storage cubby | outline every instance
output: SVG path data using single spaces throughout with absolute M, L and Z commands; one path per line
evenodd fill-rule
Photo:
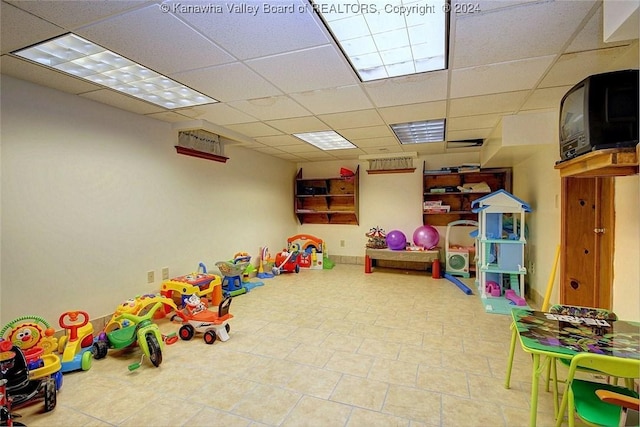
M 427 170 L 425 162 L 423 177 L 423 223 L 435 226 L 445 226 L 451 222 L 459 220 L 477 220 L 477 215 L 472 210 L 472 205 L 474 201 L 490 193 L 502 189 L 511 192 L 511 168 L 495 168 L 479 169 L 473 172 L 454 172 L 446 170 L 439 171 Z M 481 190 L 468 188 L 473 187 L 480 187 L 481 183 L 486 183 L 486 187 Z M 436 203 L 428 208 L 428 203 Z
M 301 224 L 343 224 L 358 225 L 358 207 L 359 166 L 353 176 L 345 177 L 316 178 L 306 179 L 302 177 L 302 168 L 298 171 L 295 181 L 294 211 Z

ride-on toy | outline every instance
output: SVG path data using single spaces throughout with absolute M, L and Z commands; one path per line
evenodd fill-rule
M 28 365 L 24 354 L 20 348 L 11 342 L 0 338 L 0 425 L 6 426 L 19 425 L 12 421 L 13 416 L 11 410 L 43 400 L 45 413 L 51 411 L 55 408 L 57 401 L 57 385 L 54 377 L 48 376 L 37 379 L 31 379 Z
M 229 307 L 233 297 L 227 297 L 219 304 L 218 313 L 208 310 L 207 305 L 194 293 L 186 302 L 185 308 L 175 313 L 171 320 L 182 319 L 182 325 L 179 330 L 179 335 L 182 340 L 191 340 L 196 332 L 204 334 L 203 338 L 205 343 L 209 344 L 213 344 L 217 338 L 224 342 L 229 339 L 228 333 L 230 329 L 228 322 L 233 316 L 229 312 Z
M 93 334 L 94 331 L 93 326 L 89 321 L 89 315 L 83 311 L 69 311 L 62 314 L 59 319 L 59 325 L 68 332 L 67 334 L 61 337 L 58 342 L 58 351 L 61 355 L 62 372 L 68 372 L 76 370 L 87 370 L 91 368 L 93 355 L 92 353 L 94 337 Z
M 163 339 L 158 326 L 151 320 L 158 309 L 163 308 L 163 302 L 158 301 L 143 315 L 138 315 L 124 312 L 112 320 L 122 326 L 100 334 L 94 344 L 94 358 L 101 359 L 106 356 L 109 348 L 120 350 L 137 344 L 141 348 L 143 353 L 140 362 L 129 365 L 129 370 L 132 371 L 140 367 L 145 356 L 149 359 L 156 368 L 162 363 L 162 351 Z
M 272 269 L 273 275 L 278 275 L 283 272 L 292 272 L 299 273 L 300 269 L 300 265 L 298 264 L 300 252 L 294 249 L 295 248 L 290 248 L 290 251 L 284 250 L 276 254 L 274 267 Z
M 26 362 L 30 380 L 37 380 L 52 376 L 58 390 L 62 387 L 63 379 L 60 357 L 57 355 L 58 341 L 54 335 L 55 331 L 46 320 L 41 317 L 33 315 L 28 315 L 14 319 L 5 325 L 0 331 L 0 338 L 10 342 L 21 351 L 22 356 Z

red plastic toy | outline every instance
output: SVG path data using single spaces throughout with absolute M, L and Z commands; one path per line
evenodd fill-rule
M 196 332 L 204 334 L 203 338 L 206 344 L 213 344 L 218 339 L 223 342 L 229 339 L 228 331 L 230 331 L 229 320 L 234 316 L 228 312 L 232 300 L 231 296 L 226 298 L 219 305 L 217 313 L 209 310 L 207 304 L 196 295 L 192 295 L 189 299 L 186 300 L 185 307 L 181 310 L 177 311 L 171 320 L 182 319 L 182 324 L 178 333 L 182 340 L 191 340 Z

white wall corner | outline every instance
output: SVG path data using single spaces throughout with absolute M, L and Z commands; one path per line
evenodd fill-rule
M 608 43 L 622 41 L 638 39 L 640 34 L 640 2 L 636 1 L 622 0 L 605 0 L 603 3 L 603 41 Z

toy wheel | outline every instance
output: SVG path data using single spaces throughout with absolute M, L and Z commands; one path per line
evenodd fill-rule
M 225 325 L 225 329 L 228 334 L 230 330 L 230 325 L 228 323 L 226 324 Z
M 216 336 L 215 331 L 211 330 L 204 332 L 204 339 L 205 343 L 210 345 L 214 343 L 216 340 Z
M 54 375 L 53 373 L 53 377 L 55 381 L 56 389 L 59 390 L 62 388 L 63 382 L 63 375 L 61 371 L 57 371 Z
M 49 412 L 53 410 L 56 406 L 57 402 L 57 396 L 56 383 L 53 378 L 50 377 L 45 380 L 44 389 L 44 412 Z
M 296 264 L 295 268 L 294 272 L 295 270 L 295 273 L 299 273 L 300 269 L 300 266 Z
M 157 368 L 162 362 L 162 353 L 160 345 L 157 339 L 154 334 L 149 333 L 145 336 L 149 350 L 149 357 L 153 365 Z
M 183 340 L 187 340 L 187 341 L 192 339 L 195 333 L 194 329 L 191 325 L 187 324 L 182 326 L 179 330 L 179 334 L 181 339 Z
M 90 369 L 92 364 L 93 356 L 93 355 L 91 351 L 84 351 L 81 358 L 81 369 L 85 371 Z
M 272 269 L 272 273 L 275 275 L 279 275 L 280 273 L 280 269 L 276 267 L 273 267 Z
M 94 343 L 92 351 L 94 359 L 101 359 L 105 357 L 106 357 L 108 350 L 108 345 L 106 341 L 99 340 Z

